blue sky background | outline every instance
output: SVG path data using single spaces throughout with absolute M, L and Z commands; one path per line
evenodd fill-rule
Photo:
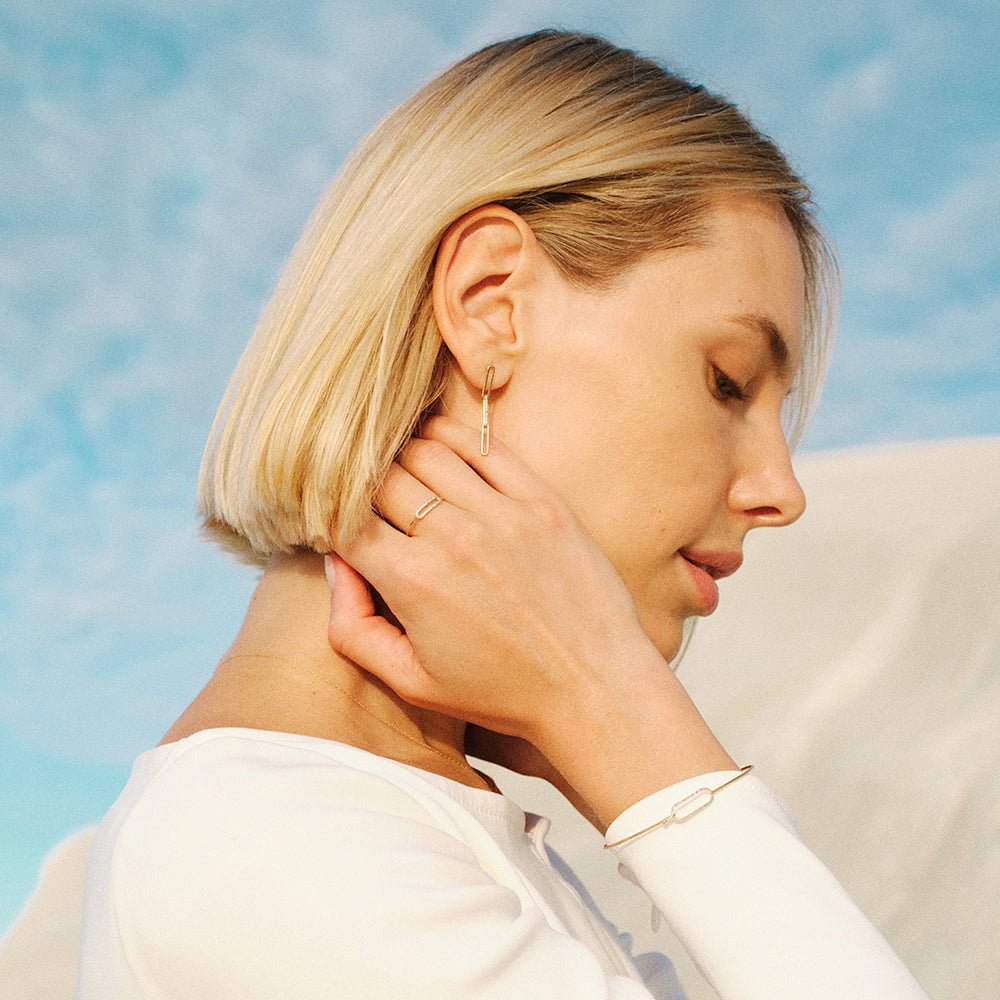
M 507 0 L 503 3 L 292 0 L 269 4 L 228 0 L 0 0 L 0 497 L 0 930 L 13 918 L 48 847 L 77 826 L 99 819 L 124 781 L 132 758 L 159 737 L 204 680 L 240 621 L 254 576 L 198 540 L 193 502 L 201 449 L 224 386 L 287 252 L 343 156 L 380 115 L 435 69 L 495 38 L 553 24 L 596 31 L 655 55 L 738 100 L 807 176 L 843 257 L 846 291 L 839 344 L 821 407 L 803 449 L 1000 433 L 1000 315 L 998 61 L 1000 18 L 995 1 L 719 0 Z

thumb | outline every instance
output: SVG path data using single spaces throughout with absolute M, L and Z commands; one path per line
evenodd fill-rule
M 356 570 L 335 553 L 330 553 L 324 559 L 327 580 L 331 588 L 331 611 L 328 626 L 328 639 L 332 648 L 387 684 L 403 698 L 415 705 L 431 704 L 419 696 L 428 694 L 426 689 L 430 680 L 419 661 L 409 639 L 403 631 L 385 618 L 377 614 L 368 583 Z
M 367 581 L 351 566 L 336 553 L 330 553 L 324 556 L 324 565 L 326 576 L 331 592 L 331 616 L 339 615 L 345 618 L 366 618 L 375 615 L 375 608 Z

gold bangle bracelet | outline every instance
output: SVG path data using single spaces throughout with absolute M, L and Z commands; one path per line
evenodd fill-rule
M 667 826 L 673 823 L 684 823 L 708 807 L 714 800 L 715 794 L 747 775 L 755 765 L 751 764 L 740 768 L 739 773 L 713 789 L 701 788 L 675 803 L 670 814 L 657 822 L 643 829 L 614 842 L 603 845 L 605 850 L 618 847 L 650 832 L 659 827 Z

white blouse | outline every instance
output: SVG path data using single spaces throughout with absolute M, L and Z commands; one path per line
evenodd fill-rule
M 357 998 L 436 1000 L 535 997 L 571 1000 L 684 1000 L 672 966 L 662 955 L 631 957 L 622 941 L 553 865 L 543 843 L 549 821 L 525 813 L 504 796 L 464 785 L 343 744 L 308 737 L 245 729 L 216 729 L 147 752 L 136 761 L 130 781 L 98 829 L 87 874 L 78 1000 L 175 1000 L 203 997 L 251 1000 Z M 725 1000 L 778 1000 L 782 998 L 912 1000 L 925 997 L 898 959 L 832 876 L 798 839 L 786 808 L 752 774 L 725 789 L 701 815 L 631 840 L 616 850 Z M 725 773 L 674 785 L 630 807 L 608 830 L 609 843 L 657 821 L 692 789 L 720 784 Z

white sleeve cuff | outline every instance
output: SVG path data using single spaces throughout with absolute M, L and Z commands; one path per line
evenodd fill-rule
M 788 806 L 752 773 L 717 793 L 706 809 L 684 822 L 660 826 L 613 849 L 648 894 L 723 1000 L 773 1000 L 777 997 L 808 997 L 812 1000 L 926 1000 L 926 996 L 886 942 L 828 870 L 800 841 Z M 702 788 L 715 788 L 739 772 L 716 772 L 670 786 L 629 807 L 607 829 L 609 845 L 657 823 L 672 812 L 675 804 Z

